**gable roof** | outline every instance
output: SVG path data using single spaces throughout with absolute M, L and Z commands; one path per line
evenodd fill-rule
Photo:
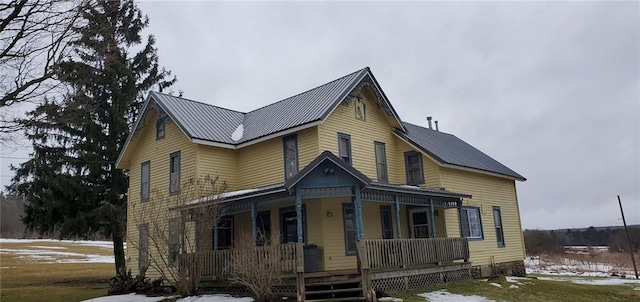
M 407 132 L 396 131 L 397 134 L 406 139 L 426 153 L 442 164 L 451 165 L 458 167 L 469 168 L 494 173 L 523 181 L 527 180 L 522 176 L 454 135 L 426 128 L 408 123 L 403 123 Z

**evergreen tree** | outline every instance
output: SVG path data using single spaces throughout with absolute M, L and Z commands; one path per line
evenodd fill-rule
M 143 95 L 155 85 L 161 90 L 172 85 L 176 81 L 169 71 L 159 67 L 157 53 L 152 35 L 143 42 L 141 32 L 148 24 L 148 20 L 132 1 L 97 0 L 85 2 L 80 8 L 84 25 L 78 28 L 79 38 L 72 44 L 75 52 L 74 56 L 56 65 L 54 69 L 58 79 L 68 87 L 68 93 L 57 100 L 47 100 L 28 114 L 29 119 L 21 121 L 26 130 L 26 136 L 32 141 L 34 152 L 31 159 L 18 167 L 9 190 L 26 198 L 25 215 L 23 219 L 29 229 L 46 234 L 56 234 L 61 237 L 92 237 L 97 234 L 112 238 L 114 245 L 115 266 L 117 274 L 124 272 L 125 264 L 123 241 L 125 234 L 128 175 L 116 168 L 115 163 L 129 133 L 130 126 L 137 117 L 143 101 Z M 140 51 L 132 55 L 128 53 L 134 47 Z

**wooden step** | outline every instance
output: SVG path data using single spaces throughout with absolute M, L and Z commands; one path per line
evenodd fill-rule
M 315 299 L 311 300 L 305 299 L 305 301 L 310 302 L 321 302 L 340 301 L 365 301 L 365 298 L 363 297 L 346 297 L 344 298 L 338 298 L 320 299 Z
M 361 278 L 353 278 L 355 279 L 335 280 L 325 280 L 317 282 L 314 282 L 310 280 L 306 280 L 304 284 L 308 287 L 313 286 L 323 286 L 334 285 L 349 284 L 353 283 L 354 284 L 359 283 L 357 284 L 361 283 Z
M 321 290 L 309 291 L 310 290 L 305 291 L 306 296 L 307 295 L 315 295 L 326 294 L 339 293 L 358 292 L 362 292 L 362 288 L 360 287 L 356 287 L 358 288 L 354 288 L 334 289 Z

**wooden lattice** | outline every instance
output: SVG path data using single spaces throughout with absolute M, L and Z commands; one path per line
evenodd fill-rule
M 372 280 L 372 288 L 377 291 L 386 292 L 402 291 L 439 285 L 457 281 L 466 280 L 470 279 L 470 273 L 468 269 L 461 269 L 463 270 L 458 270 L 439 273 L 431 273 L 388 278 Z

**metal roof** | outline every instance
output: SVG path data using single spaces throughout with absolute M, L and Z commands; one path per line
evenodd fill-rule
M 365 68 L 315 88 L 247 113 L 235 111 L 170 95 L 154 92 L 149 94 L 190 137 L 209 141 L 236 145 L 271 134 L 320 120 L 326 117 L 336 105 L 338 105 L 367 74 L 369 69 Z M 240 140 L 236 141 L 232 140 L 232 134 L 242 123 L 244 132 Z
M 407 132 L 396 131 L 396 133 L 405 138 L 419 147 L 425 152 L 442 163 L 447 164 L 490 172 L 511 177 L 522 181 L 526 180 L 523 176 L 510 169 L 502 164 L 454 135 L 403 122 Z

